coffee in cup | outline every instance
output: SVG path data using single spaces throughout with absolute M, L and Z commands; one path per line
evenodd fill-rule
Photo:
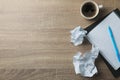
M 81 5 L 80 9 L 80 13 L 82 16 L 83 17 L 86 19 L 94 19 L 99 13 L 100 8 L 104 7 L 102 5 L 98 5 L 95 1 L 89 0 L 88 1 L 84 1 Z

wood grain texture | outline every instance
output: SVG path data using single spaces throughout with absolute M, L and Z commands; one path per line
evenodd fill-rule
M 75 27 L 79 25 L 83 27 L 84 28 L 96 21 L 88 21 L 82 18 L 79 13 L 79 9 L 80 5 L 84 0 L 0 0 L 0 80 L 117 80 L 112 75 L 101 58 L 99 57 L 96 62 L 99 72 L 97 75 L 92 78 L 85 78 L 75 74 L 72 62 L 72 58 L 75 53 L 79 51 L 83 52 L 87 51 L 91 49 L 91 45 L 88 43 L 86 43 L 82 45 L 77 47 L 73 46 L 74 45 L 70 43 L 70 35 L 69 31 L 73 29 Z M 103 4 L 104 8 L 101 12 L 100 17 L 102 17 L 117 7 L 120 8 L 119 4 L 120 0 L 94 0 L 99 4 Z

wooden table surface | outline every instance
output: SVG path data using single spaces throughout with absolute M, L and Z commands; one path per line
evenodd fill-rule
M 80 4 L 85 0 L 0 0 L 0 80 L 116 80 L 116 78 L 114 78 L 109 70 L 103 61 L 100 57 L 96 60 L 96 65 L 98 69 L 98 74 L 92 78 L 85 78 L 75 74 L 72 59 L 76 52 L 80 51 L 83 52 L 87 51 L 91 49 L 91 45 L 87 42 L 86 43 L 82 45 L 77 47 L 73 46 L 74 45 L 70 43 L 70 30 L 71 30 L 77 26 L 81 26 L 84 28 L 96 21 L 88 21 L 82 18 L 80 14 L 79 15 L 79 10 Z M 103 4 L 104 8 L 101 12 L 100 16 L 104 16 L 105 15 L 111 11 L 116 8 L 120 8 L 120 0 L 94 0 L 99 4 Z

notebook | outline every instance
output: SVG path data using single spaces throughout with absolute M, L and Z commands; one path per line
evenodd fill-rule
M 120 62 L 119 62 L 115 53 L 114 50 L 112 43 L 109 37 L 108 30 L 107 31 L 108 27 L 109 26 L 110 26 L 114 34 L 115 40 L 117 44 L 119 50 L 120 48 L 120 18 L 114 13 L 116 12 L 113 12 L 107 16 L 103 21 L 100 21 L 102 22 L 98 24 L 93 30 L 88 33 L 88 37 L 90 42 L 98 47 L 102 56 L 104 56 L 106 60 L 110 63 L 112 67 L 116 70 L 120 67 Z
M 87 30 L 88 33 L 86 34 L 91 35 L 89 33 L 92 32 L 94 30 L 94 28 L 96 28 L 98 25 L 105 20 L 106 20 L 107 17 L 112 17 L 110 15 L 113 14 L 114 16 L 118 17 L 117 19 L 119 19 L 120 16 L 120 12 L 119 9 L 116 9 L 111 12 L 109 14 L 102 18 L 102 19 L 100 19 L 86 28 L 84 29 Z M 100 52 L 100 57 L 102 58 L 112 73 L 114 77 L 119 77 L 120 76 L 120 68 L 118 68 L 120 66 L 118 65 L 117 67 L 114 65 L 114 63 L 110 62 L 110 60 L 108 58 L 107 59 L 105 55 L 103 55 L 104 53 L 102 53 L 102 51 Z M 91 37 L 91 42 L 94 43 Z M 117 34 L 118 36 L 119 34 Z M 90 36 L 88 38 L 90 38 Z M 113 23 L 114 21 L 112 22 Z M 119 22 L 117 21 L 117 22 Z M 109 24 L 109 25 L 111 25 Z M 113 20 L 113 19 L 112 20 Z M 116 22 L 116 21 L 115 22 Z M 103 24 L 103 23 L 102 24 Z M 105 26 L 106 27 L 106 26 Z M 99 33 L 100 34 L 100 33 Z M 107 56 L 108 57 L 108 56 Z M 109 62 L 108 62 L 109 61 Z M 114 67 L 114 68 L 113 67 Z M 118 68 L 118 69 L 117 68 Z M 116 70 L 117 69 L 117 70 Z

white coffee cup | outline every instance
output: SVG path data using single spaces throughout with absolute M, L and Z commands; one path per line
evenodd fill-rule
M 95 1 L 91 0 L 86 0 L 88 1 L 85 1 L 81 4 L 80 9 L 80 13 L 83 18 L 91 20 L 89 19 L 93 19 L 98 16 L 99 13 L 101 8 L 103 8 L 103 5 L 98 5 Z

